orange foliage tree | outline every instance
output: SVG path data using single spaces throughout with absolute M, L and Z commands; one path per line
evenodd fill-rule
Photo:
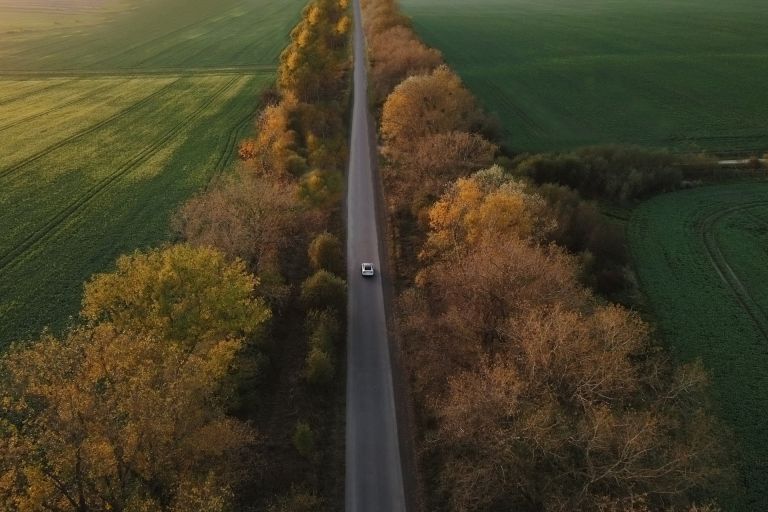
M 257 432 L 246 424 L 225 415 L 232 388 L 229 377 L 240 353 L 269 319 L 269 310 L 253 294 L 255 278 L 245 272 L 243 263 L 227 263 L 222 254 L 212 250 L 179 246 L 121 258 L 115 273 L 98 275 L 87 285 L 83 313 L 89 324 L 69 330 L 62 338 L 46 335 L 35 343 L 13 347 L 0 362 L 0 509 L 16 512 L 45 510 L 68 511 L 185 511 L 224 512 L 232 507 L 233 489 L 247 476 Z
M 430 447 L 440 466 L 439 485 L 448 508 L 459 511 L 501 509 L 563 511 L 595 510 L 637 497 L 653 509 L 688 504 L 689 490 L 708 491 L 723 474 L 715 423 L 706 408 L 706 375 L 697 363 L 676 368 L 656 350 L 648 327 L 638 316 L 618 306 L 604 306 L 578 283 L 579 263 L 556 246 L 539 245 L 552 225 L 540 197 L 529 193 L 497 168 L 458 180 L 429 211 L 430 227 L 415 286 L 402 294 L 400 308 L 406 355 L 417 401 L 436 426 Z

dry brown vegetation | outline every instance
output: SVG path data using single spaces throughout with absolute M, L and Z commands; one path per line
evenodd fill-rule
M 401 346 L 416 410 L 421 468 L 426 480 L 426 508 L 443 510 L 608 511 L 709 510 L 695 506 L 694 498 L 708 497 L 728 473 L 718 438 L 719 427 L 708 411 L 706 390 L 707 376 L 699 364 L 675 366 L 658 347 L 649 326 L 632 311 L 605 302 L 585 286 L 583 276 L 598 289 L 623 285 L 624 239 L 607 225 L 596 208 L 564 185 L 537 186 L 552 181 L 574 187 L 591 197 L 631 197 L 663 189 L 680 176 L 665 155 L 638 155 L 628 150 L 584 150 L 577 164 L 550 163 L 547 158 L 527 157 L 513 162 L 515 174 L 492 164 L 500 149 L 486 137 L 488 122 L 459 78 L 417 40 L 394 0 L 368 1 L 363 4 L 376 101 L 382 101 L 380 132 L 383 173 L 400 287 L 398 310 Z M 624 186 L 610 172 L 621 166 Z

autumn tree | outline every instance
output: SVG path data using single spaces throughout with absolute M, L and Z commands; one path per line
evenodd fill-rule
M 390 28 L 398 26 L 409 27 L 409 21 L 407 17 L 401 13 L 396 1 L 392 0 L 361 0 L 361 5 L 364 23 L 364 29 L 368 38 L 370 38 L 385 31 Z
M 690 491 L 707 491 L 723 475 L 716 426 L 706 406 L 706 376 L 698 364 L 675 367 L 658 353 L 647 325 L 635 315 L 618 306 L 604 306 L 579 283 L 579 261 L 545 240 L 553 228 L 544 201 L 497 168 L 457 180 L 430 210 L 430 227 L 414 287 L 402 294 L 400 307 L 405 356 L 417 398 L 428 418 L 436 425 L 430 449 L 439 467 L 439 486 L 450 510 L 463 511 L 507 509 L 557 511 L 599 511 L 607 503 L 619 503 L 634 496 L 643 497 L 653 510 L 689 504 Z
M 347 7 L 347 0 L 313 0 L 304 10 L 301 21 L 291 33 L 291 43 L 281 56 L 278 81 L 281 91 L 292 93 L 301 102 L 311 103 L 336 99 L 342 91 L 339 86 L 344 83 L 341 79 L 348 67 L 348 60 L 344 54 L 344 46 L 348 38 L 351 24 L 346 13 Z
M 170 247 L 119 257 L 115 272 L 95 275 L 85 286 L 82 314 L 90 323 L 108 322 L 120 331 L 139 333 L 191 347 L 203 346 L 207 343 L 232 338 L 254 338 L 262 334 L 265 322 L 270 318 L 270 312 L 262 299 L 253 295 L 258 280 L 246 272 L 245 264 L 240 259 L 230 263 L 221 252 L 211 248 L 176 245 Z
M 223 252 L 231 259 L 239 258 L 247 263 L 248 268 L 262 276 L 263 286 L 281 272 L 280 263 L 285 258 L 285 251 L 303 240 L 306 228 L 312 228 L 312 222 L 299 198 L 299 188 L 288 181 L 269 176 L 256 176 L 245 173 L 231 174 L 222 179 L 206 192 L 191 199 L 181 208 L 174 221 L 175 230 L 191 245 L 201 247 L 214 247 Z M 278 289 L 261 290 L 270 298 L 279 297 L 282 292 Z
M 485 239 L 539 239 L 556 226 L 549 216 L 542 198 L 526 190 L 526 186 L 505 173 L 502 168 L 496 166 L 489 169 L 478 172 L 467 178 L 458 179 L 432 207 L 429 211 L 430 229 L 423 254 L 427 257 L 450 251 L 459 251 L 464 247 L 476 246 Z
M 423 137 L 394 157 L 385 170 L 384 176 L 390 195 L 396 202 L 398 207 L 410 207 L 415 214 L 423 206 L 435 200 L 443 190 L 446 184 L 458 178 L 487 167 L 492 164 L 498 147 L 477 134 L 453 131 Z
M 451 377 L 447 399 L 438 407 L 441 440 L 446 443 L 443 482 L 451 492 L 452 510 L 484 510 L 502 508 L 557 511 L 598 510 L 604 497 L 646 496 L 654 508 L 685 502 L 684 494 L 693 488 L 706 489 L 721 476 L 713 456 L 718 450 L 712 422 L 704 410 L 706 376 L 699 365 L 686 366 L 669 375 L 663 361 L 649 360 L 648 327 L 636 316 L 617 306 L 599 307 L 587 314 L 555 306 L 511 316 L 502 330 L 497 353 L 482 360 L 477 369 Z
M 548 235 L 549 239 L 572 252 L 581 255 L 584 261 L 584 282 L 597 291 L 609 297 L 614 293 L 625 290 L 632 285 L 626 276 L 627 272 L 626 268 L 629 258 L 626 237 L 621 226 L 609 219 L 601 213 L 596 204 L 583 200 L 576 191 L 560 185 L 546 184 L 536 188 L 537 193 L 545 199 L 548 211 L 556 221 L 556 227 Z
M 287 94 L 280 103 L 266 106 L 262 111 L 257 119 L 256 128 L 257 135 L 252 139 L 248 139 L 239 146 L 239 157 L 249 162 L 245 168 L 255 173 L 276 176 L 284 176 L 289 170 L 288 163 L 290 158 L 297 156 L 297 145 L 296 134 L 292 127 L 291 118 L 294 112 L 298 107 L 296 100 L 291 96 Z
M 60 339 L 48 335 L 31 345 L 14 347 L 0 363 L 0 508 L 12 512 L 46 510 L 82 512 L 111 510 L 115 511 L 184 512 L 191 510 L 222 512 L 230 510 L 233 486 L 243 479 L 250 464 L 246 457 L 257 436 L 249 426 L 226 416 L 221 384 L 243 343 L 234 336 L 216 338 L 193 353 L 158 336 L 158 332 L 133 333 L 109 324 L 101 324 L 73 330 Z
M 427 46 L 419 40 L 410 28 L 402 25 L 396 25 L 381 32 L 370 34 L 367 40 L 369 51 L 372 56 L 371 63 L 371 80 L 376 101 L 383 101 L 395 86 L 410 76 L 429 73 L 443 63 L 442 56 L 440 52 Z
M 446 66 L 440 66 L 430 74 L 411 76 L 398 85 L 385 101 L 382 112 L 381 131 L 388 153 L 396 155 L 423 137 L 453 131 L 468 131 L 477 119 L 477 109 L 473 96 L 463 85 L 459 77 Z
M 267 512 L 321 512 L 326 510 L 323 500 L 310 491 L 299 488 L 292 488 L 288 494 L 277 499 L 267 510 Z

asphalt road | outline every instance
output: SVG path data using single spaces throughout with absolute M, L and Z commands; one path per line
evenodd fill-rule
M 375 177 L 370 143 L 366 56 L 359 0 L 354 0 L 354 94 L 347 193 L 348 326 L 346 442 L 346 484 L 345 507 L 347 512 L 399 512 L 406 510 L 386 322 L 383 289 L 380 274 L 379 230 L 377 225 Z M 362 278 L 360 269 L 363 262 L 372 262 L 377 272 L 374 278 Z

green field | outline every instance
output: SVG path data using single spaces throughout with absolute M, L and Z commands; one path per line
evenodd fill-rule
M 712 386 L 718 409 L 735 432 L 741 451 L 739 457 L 746 493 L 723 509 L 749 511 L 768 510 L 768 356 L 768 205 L 768 184 L 747 183 L 738 185 L 714 186 L 659 196 L 641 205 L 633 214 L 629 228 L 631 246 L 641 284 L 649 300 L 660 329 L 675 355 L 683 361 L 701 357 L 712 374 Z
M 496 112 L 502 121 L 508 145 L 518 151 L 558 150 L 593 144 L 628 143 L 688 150 L 704 149 L 727 153 L 768 151 L 766 84 L 768 80 L 768 2 L 761 0 L 478 0 L 402 0 L 402 4 L 425 42 L 439 49 L 489 110 Z
M 95 272 L 107 269 L 120 253 L 158 244 L 169 237 L 169 217 L 179 204 L 231 165 L 238 140 L 250 131 L 260 91 L 274 79 L 277 58 L 305 0 L 205 0 L 192 3 L 185 0 L 0 0 L 0 344 L 36 335 L 45 326 L 61 328 L 78 309 L 83 281 Z

